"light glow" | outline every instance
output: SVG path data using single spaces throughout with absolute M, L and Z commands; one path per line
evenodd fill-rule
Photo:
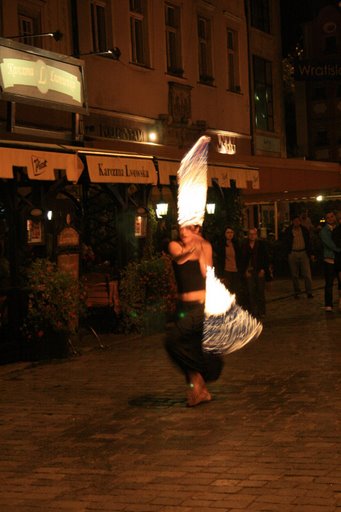
M 262 324 L 236 303 L 235 295 L 231 294 L 223 284 L 215 277 L 213 268 L 207 267 L 206 284 L 205 314 L 203 336 L 203 351 L 212 353 L 226 355 L 240 349 L 251 341 L 259 337 L 262 331 Z
M 202 225 L 204 219 L 207 194 L 207 161 L 208 145 L 211 139 L 206 136 L 202 136 L 185 156 L 181 162 L 178 172 L 178 222 L 180 226 L 197 225 Z

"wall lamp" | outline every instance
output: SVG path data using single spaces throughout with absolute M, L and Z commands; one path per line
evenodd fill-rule
M 113 47 L 115 48 L 108 49 L 104 51 L 92 52 L 85 53 L 79 54 L 79 58 L 80 57 L 91 55 L 96 55 L 105 57 L 113 60 L 117 60 L 118 61 L 121 55 L 121 50 L 117 47 Z
M 12 36 L 6 36 L 6 38 L 11 39 L 27 39 L 41 37 L 52 37 L 57 41 L 61 40 L 63 36 L 63 33 L 59 30 L 55 30 L 57 31 L 37 34 L 16 35 Z
M 166 216 L 167 216 L 168 210 L 168 203 L 162 202 L 161 202 L 156 205 L 156 215 L 158 219 L 160 219 Z
M 215 213 L 215 207 L 216 207 L 215 203 L 208 203 L 207 202 L 206 207 L 207 214 L 212 215 Z

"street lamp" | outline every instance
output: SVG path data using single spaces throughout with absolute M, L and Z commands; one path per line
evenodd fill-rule
M 162 202 L 156 204 L 156 217 L 160 219 L 166 216 L 168 212 L 168 203 Z
M 114 60 L 118 61 L 121 55 L 121 50 L 117 47 L 113 47 L 115 48 L 108 49 L 104 51 L 96 51 L 79 54 L 79 57 L 86 56 L 94 55 L 101 56 Z
M 63 36 L 63 33 L 59 30 L 57 30 L 53 32 L 48 32 L 37 34 L 13 35 L 15 36 L 6 36 L 6 38 L 11 39 L 28 39 L 40 37 L 52 37 L 57 41 L 61 40 Z
M 216 207 L 215 203 L 208 203 L 207 202 L 206 207 L 207 214 L 213 215 L 215 212 L 215 205 Z

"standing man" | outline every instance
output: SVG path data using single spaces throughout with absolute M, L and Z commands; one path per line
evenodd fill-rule
M 341 252 L 335 252 L 335 269 L 337 277 L 338 285 L 338 291 L 339 297 L 338 308 L 341 313 Z M 341 210 L 336 215 L 337 220 L 337 224 L 335 228 L 332 232 L 332 238 L 334 242 L 338 249 L 341 249 Z
M 251 228 L 248 232 L 248 239 L 242 244 L 241 255 L 241 264 L 240 264 L 242 275 L 245 277 L 248 295 L 249 307 L 250 313 L 256 318 L 260 318 L 265 315 L 265 277 L 270 275 L 269 268 L 269 258 L 265 242 L 258 239 L 257 228 Z
M 320 235 L 323 246 L 323 263 L 325 283 L 325 291 L 324 296 L 325 304 L 324 308 L 326 312 L 333 312 L 333 286 L 336 275 L 335 264 L 335 254 L 341 252 L 341 248 L 338 248 L 333 240 L 332 235 L 333 231 L 337 225 L 337 220 L 334 211 L 329 211 L 325 217 L 325 225 L 321 230 Z
M 305 285 L 305 290 L 308 298 L 313 298 L 312 291 L 312 281 L 310 264 L 310 260 L 312 257 L 310 234 L 307 228 L 301 224 L 301 220 L 299 215 L 293 216 L 291 225 L 288 227 L 284 233 L 284 242 L 287 254 L 288 254 L 288 261 L 293 284 L 294 294 L 295 299 L 298 299 L 301 292 L 299 279 L 300 275 L 304 279 Z

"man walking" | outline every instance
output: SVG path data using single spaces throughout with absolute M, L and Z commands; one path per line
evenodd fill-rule
M 294 294 L 295 299 L 299 299 L 301 293 L 299 280 L 300 276 L 304 279 L 306 293 L 308 298 L 313 298 L 312 291 L 312 281 L 310 263 L 310 258 L 312 258 L 312 254 L 310 236 L 308 229 L 301 224 L 301 218 L 296 214 L 292 219 L 292 224 L 288 227 L 284 233 L 284 242 L 287 254 L 288 254 L 288 261 L 293 284 Z

